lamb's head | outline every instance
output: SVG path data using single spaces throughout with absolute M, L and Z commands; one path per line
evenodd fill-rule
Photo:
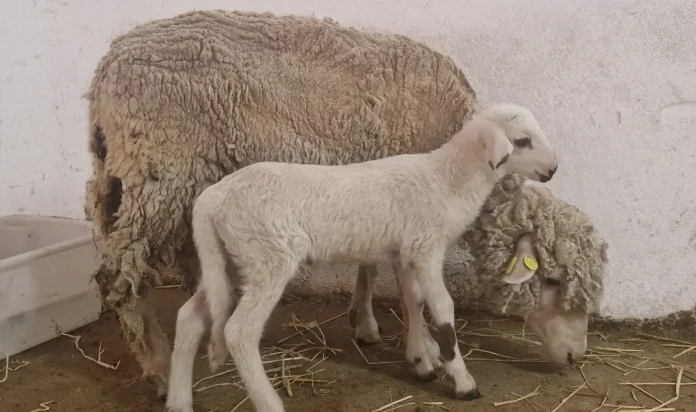
M 552 178 L 557 169 L 558 163 L 556 154 L 533 114 L 528 109 L 509 103 L 493 104 L 479 112 L 478 116 L 491 122 L 497 127 L 491 128 L 481 128 L 482 132 L 487 133 L 487 155 L 489 163 L 492 169 L 501 171 L 500 176 L 510 173 L 518 173 L 532 180 L 546 182 Z

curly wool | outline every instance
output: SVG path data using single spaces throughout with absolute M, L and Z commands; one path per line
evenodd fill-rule
M 556 198 L 548 188 L 524 185 L 526 178 L 513 173 L 502 179 L 495 187 L 482 209 L 479 217 L 462 239 L 461 245 L 469 248 L 474 261 L 471 268 L 488 303 L 489 309 L 495 312 L 524 316 L 537 307 L 541 278 L 553 275 L 557 268 L 567 271 L 567 290 L 562 310 L 580 310 L 591 314 L 598 309 L 603 289 L 603 281 L 608 245 L 597 233 L 589 218 L 576 207 Z M 520 285 L 505 284 L 502 279 L 509 264 L 516 251 L 515 243 L 520 236 L 529 232 L 534 234 L 534 245 L 539 259 L 539 268 L 532 279 Z

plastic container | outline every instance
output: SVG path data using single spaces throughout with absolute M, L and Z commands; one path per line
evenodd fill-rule
M 91 276 L 101 262 L 102 242 L 94 239 L 90 222 L 70 219 L 27 215 L 13 215 L 0 218 L 0 357 L 11 356 L 59 336 L 61 332 L 67 332 L 97 320 L 101 314 L 102 306 L 96 282 L 91 280 Z

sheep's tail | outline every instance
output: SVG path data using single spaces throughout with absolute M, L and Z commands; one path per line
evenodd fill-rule
M 201 271 L 201 281 L 200 285 L 205 291 L 211 318 L 211 343 L 224 344 L 223 332 L 225 323 L 231 314 L 234 297 L 231 282 L 226 271 L 227 259 L 226 251 L 213 221 L 204 191 L 196 201 L 193 208 L 192 220 L 193 238 L 200 261 Z
M 86 192 L 84 209 L 87 220 L 92 221 L 96 230 L 104 237 L 112 232 L 118 217 L 117 213 L 121 204 L 122 194 L 122 183 L 120 178 L 109 175 L 105 166 L 110 153 L 107 150 L 107 137 L 99 124 L 91 121 L 88 140 L 88 147 L 92 162 L 92 177 L 86 182 Z

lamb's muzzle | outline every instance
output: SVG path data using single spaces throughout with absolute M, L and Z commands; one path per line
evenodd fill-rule
M 545 174 L 539 174 L 539 181 L 543 183 L 550 181 L 557 170 L 557 166 L 555 166 L 555 167 Z

